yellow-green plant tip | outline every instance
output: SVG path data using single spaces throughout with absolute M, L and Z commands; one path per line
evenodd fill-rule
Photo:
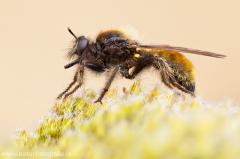
M 158 97 L 159 94 L 160 96 L 159 88 L 157 86 L 151 91 L 152 92 L 148 94 L 148 102 L 151 102 Z
M 87 106 L 86 99 L 84 98 L 77 98 L 75 104 L 76 102 L 76 109 L 78 112 L 83 111 L 81 110 Z
M 96 95 L 96 93 L 92 90 L 88 92 L 87 95 L 88 98 L 94 98 Z
M 67 117 L 63 118 L 63 119 L 61 123 L 60 130 L 62 132 L 67 130 L 71 128 L 72 124 L 72 117 Z
M 88 103 L 88 104 L 85 109 L 84 113 L 84 117 L 87 117 L 88 118 L 92 116 L 92 114 L 93 116 L 95 111 L 96 105 L 92 104 L 93 103 Z
M 111 89 L 111 90 L 107 92 L 106 96 L 111 97 L 116 97 L 117 95 L 117 89 L 115 88 L 113 89 Z
M 190 108 L 195 109 L 196 109 L 200 108 L 200 104 L 199 101 L 195 101 L 197 100 L 193 101 L 190 105 Z
M 179 108 L 183 110 L 189 107 L 189 102 L 187 101 L 180 101 L 179 104 Z
M 141 90 L 140 81 L 139 80 L 135 82 L 131 87 L 128 92 L 128 93 L 132 94 L 136 94 L 140 92 Z

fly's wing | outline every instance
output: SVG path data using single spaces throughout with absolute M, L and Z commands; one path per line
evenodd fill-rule
M 128 47 L 131 48 L 139 48 L 148 49 L 165 50 L 179 52 L 189 53 L 202 55 L 214 57 L 219 58 L 223 58 L 227 56 L 225 55 L 223 55 L 210 52 L 206 51 L 196 50 L 197 49 L 192 49 L 181 47 L 176 47 L 168 45 L 164 45 L 160 44 L 161 45 L 153 44 L 140 44 L 136 45 L 132 45 Z

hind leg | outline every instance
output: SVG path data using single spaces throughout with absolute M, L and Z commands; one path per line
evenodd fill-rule
M 147 68 L 151 67 L 152 66 L 158 70 L 160 71 L 160 73 L 163 83 L 170 88 L 172 88 L 174 87 L 193 96 L 194 96 L 194 92 L 192 92 L 188 90 L 183 86 L 179 84 L 179 82 L 175 79 L 174 74 L 171 68 L 166 62 L 163 58 L 160 58 L 156 56 L 152 56 L 150 55 L 142 58 L 140 62 L 136 65 L 135 69 L 134 69 L 132 74 L 129 74 L 129 69 L 124 68 L 122 69 L 121 70 L 122 75 L 126 78 L 128 79 L 132 79 L 142 71 Z
M 169 87 L 169 85 L 174 87 L 180 90 L 193 96 L 195 96 L 193 92 L 187 89 L 187 88 L 180 84 L 182 82 L 177 81 L 174 75 L 174 73 L 171 68 L 166 62 L 165 60 L 156 56 L 155 56 L 153 61 L 153 65 L 156 69 L 160 70 L 160 72 L 163 83 Z

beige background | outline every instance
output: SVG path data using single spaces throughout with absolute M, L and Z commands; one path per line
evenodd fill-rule
M 185 54 L 194 64 L 198 73 L 198 79 L 196 89 L 196 94 L 210 101 L 226 101 L 230 99 L 235 102 L 239 102 L 240 80 L 239 70 L 240 46 L 240 2 L 237 0 L 210 0 L 206 1 L 168 0 L 145 1 L 137 0 L 92 1 L 88 0 L 76 1 L 63 1 L 51 0 L 53 1 L 0 0 L 0 71 L 1 75 L 0 82 L 0 140 L 4 138 L 8 138 L 15 133 L 16 127 L 27 128 L 29 131 L 34 129 L 38 120 L 50 109 L 56 96 L 71 82 L 75 69 L 73 68 L 66 70 L 62 67 L 69 62 L 63 58 L 65 53 L 64 49 L 69 47 L 70 41 L 74 38 L 68 32 L 66 28 L 70 27 L 75 34 L 94 37 L 100 30 L 112 27 L 130 25 L 134 26 L 138 30 L 142 42 L 149 43 L 169 44 L 175 46 L 180 46 L 210 51 L 227 55 L 227 59 L 220 59 L 195 55 Z M 87 88 L 95 87 L 99 92 L 103 85 L 103 78 L 98 79 L 89 76 L 86 87 Z M 143 79 L 145 88 L 147 88 L 157 83 L 154 76 L 147 72 Z M 112 85 L 120 87 L 124 86 L 128 87 L 134 81 L 124 80 L 119 80 Z

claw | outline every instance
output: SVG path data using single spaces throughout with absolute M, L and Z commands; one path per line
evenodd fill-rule
M 97 103 L 100 102 L 101 106 L 102 105 L 102 101 L 98 99 L 99 100 L 97 100 L 93 103 Z
M 63 94 L 62 92 L 57 98 L 57 100 L 60 100 L 62 98 Z
M 58 100 L 60 100 L 62 98 L 58 96 L 57 99 Z
M 67 99 L 67 97 L 64 97 L 63 99 L 64 103 Z

